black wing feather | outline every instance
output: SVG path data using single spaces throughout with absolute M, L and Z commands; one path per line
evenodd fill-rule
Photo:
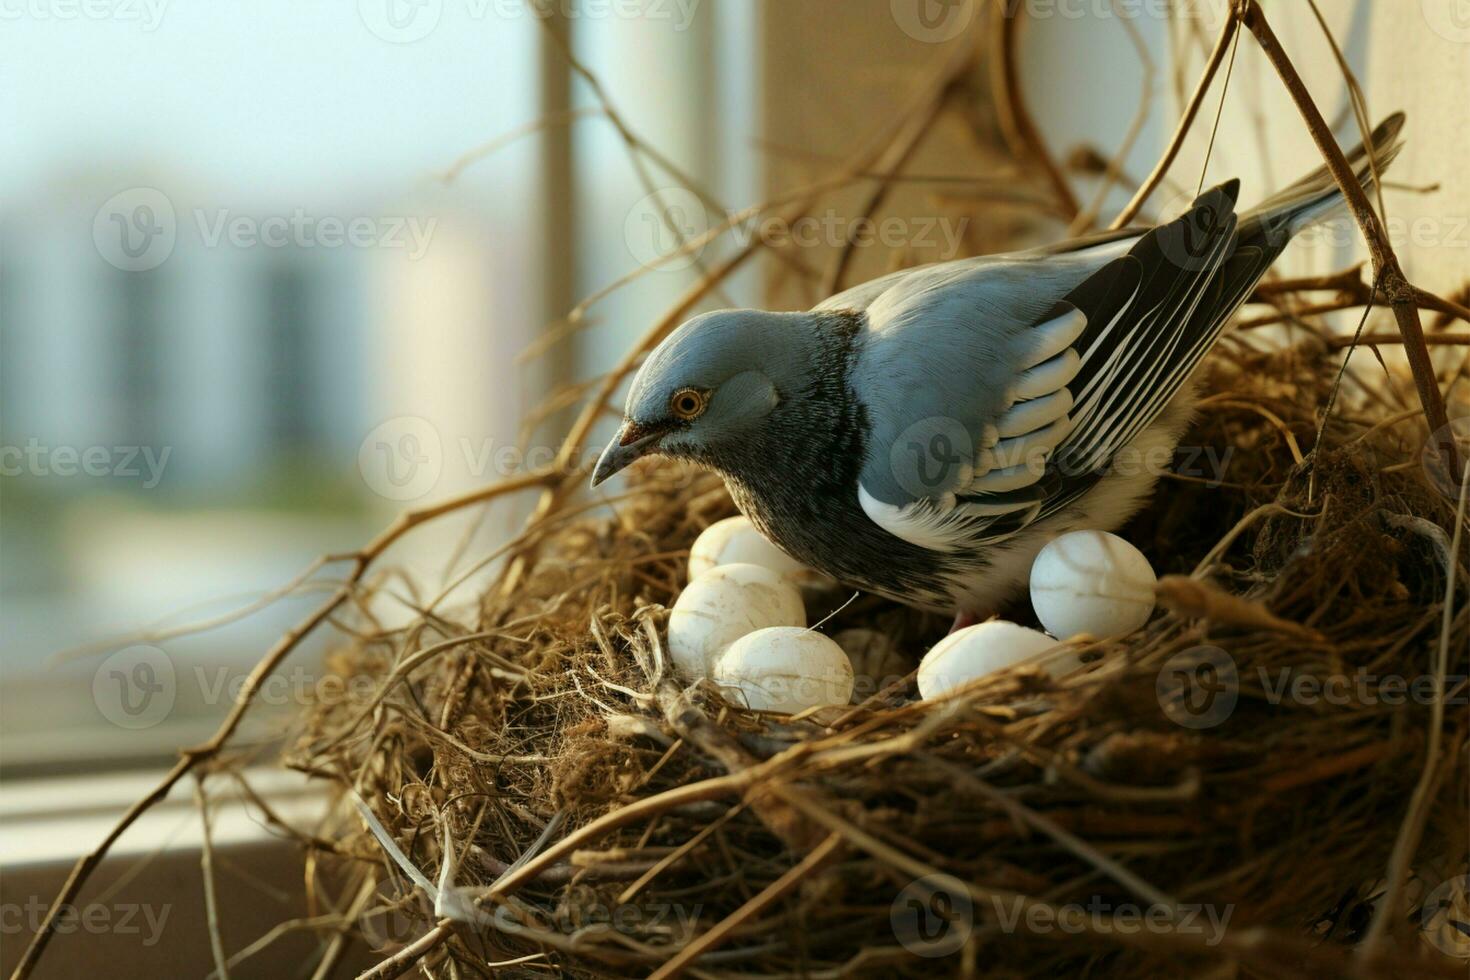
M 1184 215 L 1143 235 L 1129 252 L 1100 269 L 1066 296 L 1058 308 L 1075 307 L 1087 316 L 1087 325 L 1073 346 L 1083 363 L 1068 387 L 1077 399 L 1072 414 L 1077 424 L 1050 459 L 1046 474 L 1034 489 L 1045 493 L 1039 510 L 1000 518 L 987 533 L 1004 533 L 1066 507 L 1099 480 L 1116 454 L 1154 421 L 1211 348 L 1223 326 L 1275 257 L 1254 246 L 1240 245 L 1234 208 L 1239 183 L 1232 180 L 1200 195 Z

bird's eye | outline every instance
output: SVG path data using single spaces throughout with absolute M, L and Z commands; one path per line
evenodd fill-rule
M 678 418 L 682 420 L 691 420 L 697 418 L 705 411 L 708 401 L 708 393 L 692 388 L 682 388 L 673 393 L 670 400 L 670 410 Z

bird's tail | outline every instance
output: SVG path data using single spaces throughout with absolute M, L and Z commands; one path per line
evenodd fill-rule
M 1327 167 L 1323 165 L 1258 205 L 1241 218 L 1240 233 L 1241 241 L 1261 240 L 1277 246 L 1277 251 L 1303 227 L 1326 218 L 1346 205 L 1342 194 Z M 1371 194 L 1377 178 L 1397 156 L 1403 145 L 1400 135 L 1405 119 L 1404 113 L 1397 112 L 1384 119 L 1373 131 L 1367 139 L 1345 155 L 1360 184 Z

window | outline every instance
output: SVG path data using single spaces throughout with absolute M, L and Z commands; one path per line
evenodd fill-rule
M 410 500 L 385 498 L 359 470 L 357 449 L 381 423 L 405 416 L 437 417 L 443 396 L 424 355 L 463 360 L 466 385 L 450 393 L 488 433 L 514 435 L 516 404 L 486 397 L 499 366 L 465 349 L 466 339 L 498 337 L 507 349 L 525 344 L 545 320 L 539 255 L 516 255 L 536 234 L 537 142 L 520 140 L 447 186 L 433 179 L 466 151 L 539 115 L 542 31 L 532 16 L 500 17 L 494 4 L 449 9 L 428 34 L 405 44 L 364 5 L 265 0 L 247 5 L 115 5 L 115 18 L 48 17 L 46 4 L 17 8 L 0 37 L 7 91 L 6 151 L 0 161 L 0 361 L 5 639 L 0 645 L 0 726 L 4 776 L 157 760 L 213 729 L 240 678 L 304 606 L 291 599 L 241 623 L 187 638 L 153 642 L 163 660 L 107 664 L 115 642 L 136 630 L 214 617 L 288 581 L 317 554 L 356 547 Z M 137 678 L 132 707 L 171 668 L 171 708 L 153 724 L 130 726 L 109 717 L 109 677 Z M 91 646 L 91 652 L 59 664 L 56 653 Z M 442 422 L 446 446 L 463 434 Z

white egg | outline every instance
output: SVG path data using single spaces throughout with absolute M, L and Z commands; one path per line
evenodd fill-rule
M 703 531 L 692 546 L 689 559 L 689 573 L 692 579 L 717 566 L 739 563 L 755 564 L 771 569 L 798 586 L 816 586 L 829 581 L 827 577 L 791 557 L 771 542 L 742 514 L 715 522 Z
M 795 627 L 771 627 L 749 633 L 732 643 L 715 661 L 711 678 L 724 689 L 727 698 L 756 710 L 794 714 L 816 706 L 848 704 L 853 688 L 853 672 L 848 656 L 833 640 L 817 632 Z
M 805 627 L 805 609 L 799 590 L 773 570 L 759 565 L 739 563 L 715 567 L 696 577 L 679 595 L 670 614 L 667 632 L 669 652 L 675 666 L 688 680 L 696 680 L 708 676 L 712 660 L 730 643 L 752 631 L 772 626 Z
M 1059 536 L 1044 547 L 1034 561 L 1030 576 L 1030 597 L 1039 621 L 1052 635 L 1065 640 L 1084 633 L 1100 638 L 1124 636 L 1145 624 L 1154 609 L 1156 577 L 1147 559 L 1137 548 L 1116 535 L 1098 531 L 1075 531 Z
M 833 638 L 849 657 L 854 675 L 853 700 L 865 699 L 892 682 L 905 676 L 912 670 L 912 665 L 900 654 L 886 634 L 873 630 L 861 628 L 851 628 L 835 634 Z
M 953 632 L 935 645 L 921 661 L 916 678 L 921 698 L 930 699 L 975 679 L 1029 660 L 1053 676 L 1060 676 L 1078 665 L 1076 656 L 1061 648 L 1057 640 L 1038 631 L 1006 621 L 993 620 Z M 1054 655 L 1039 660 L 1037 656 L 1047 651 L 1054 651 Z

